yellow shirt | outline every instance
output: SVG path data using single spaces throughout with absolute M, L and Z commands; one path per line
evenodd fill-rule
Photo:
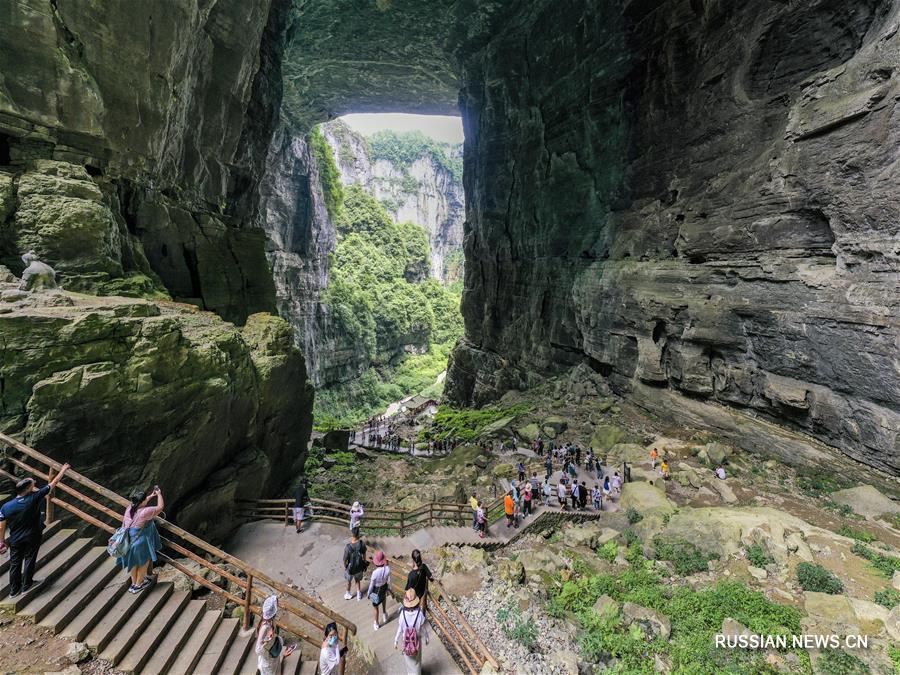
M 477 510 L 478 506 L 478 500 L 473 496 L 470 500 L 470 505 L 473 510 Z

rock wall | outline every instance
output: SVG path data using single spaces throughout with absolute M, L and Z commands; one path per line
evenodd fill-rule
M 462 183 L 446 168 L 433 159 L 430 153 L 423 154 L 409 165 L 397 166 L 389 161 L 381 159 L 373 161 L 365 138 L 339 120 L 322 125 L 322 133 L 331 146 L 344 185 L 359 184 L 378 199 L 397 222 L 413 222 L 425 228 L 429 235 L 431 262 L 431 276 L 440 281 L 452 282 L 461 271 L 453 266 L 454 259 L 462 250 L 465 201 Z
M 900 249 L 896 165 L 900 5 L 888 0 L 730 3 L 706 0 L 613 3 L 567 0 L 511 4 L 501 20 L 460 47 L 464 66 L 462 101 L 466 133 L 466 338 L 453 355 L 446 391 L 457 403 L 481 403 L 578 362 L 586 362 L 648 408 L 679 417 L 678 393 L 712 412 L 719 403 L 758 418 L 772 420 L 836 446 L 852 458 L 894 474 L 900 473 L 900 329 Z
M 243 3 L 190 1 L 175 4 L 17 0 L 6 6 L 0 31 L 0 162 L 12 177 L 10 205 L 0 222 L 0 261 L 16 269 L 23 248 L 30 248 L 65 273 L 64 282 L 71 288 L 107 294 L 129 289 L 136 293 L 163 290 L 238 322 L 253 312 L 274 310 L 274 293 L 264 254 L 264 237 L 260 228 L 258 185 L 281 99 L 281 57 L 290 4 L 287 0 L 253 0 Z M 49 180 L 42 159 L 64 163 Z
M 212 314 L 169 303 L 46 292 L 13 302 L 7 295 L 0 312 L 0 429 L 19 433 L 26 442 L 122 494 L 160 484 L 167 497 L 167 514 L 184 527 L 220 540 L 235 527 L 236 498 L 252 499 L 281 489 L 286 478 L 301 471 L 311 427 L 312 389 L 308 381 L 302 355 L 293 347 L 291 326 L 270 314 L 252 314 L 241 329 Z M 11 283 L 0 283 L 0 292 L 16 287 Z
M 301 465 L 311 428 L 312 395 L 302 354 L 293 346 L 290 326 L 265 312 L 275 312 L 275 289 L 266 256 L 259 187 L 282 96 L 281 64 L 290 14 L 290 0 L 148 2 L 15 0 L 4 5 L 0 27 L 0 262 L 17 273 L 22 269 L 21 254 L 31 249 L 57 269 L 63 288 L 96 296 L 57 294 L 20 299 L 14 292 L 0 304 L 0 430 L 21 435 L 26 441 L 118 491 L 160 483 L 170 502 L 167 512 L 185 526 L 219 538 L 233 528 L 233 501 L 279 491 Z M 188 306 L 165 304 L 172 297 L 215 313 L 193 313 Z M 161 304 L 123 300 L 122 295 L 159 300 Z M 0 278 L 9 282 L 8 270 L 0 266 Z

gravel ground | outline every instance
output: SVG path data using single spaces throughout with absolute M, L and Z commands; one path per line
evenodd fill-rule
M 461 598 L 458 603 L 461 610 L 490 651 L 500 662 L 505 673 L 541 673 L 547 675 L 566 675 L 570 672 L 556 655 L 561 652 L 577 653 L 572 627 L 547 615 L 533 605 L 522 613 L 522 617 L 531 617 L 536 625 L 537 640 L 534 649 L 530 651 L 513 639 L 506 636 L 503 623 L 497 619 L 498 610 L 509 605 L 513 591 L 510 586 L 502 583 L 486 584 L 470 598 Z

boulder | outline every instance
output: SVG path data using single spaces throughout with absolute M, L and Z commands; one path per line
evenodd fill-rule
M 604 594 L 600 596 L 593 606 L 593 611 L 602 616 L 614 616 L 618 614 L 619 610 L 619 603 L 609 596 Z
M 323 446 L 329 450 L 347 452 L 349 448 L 350 434 L 350 430 L 342 429 L 327 431 L 322 438 Z
M 736 496 L 725 480 L 715 478 L 708 483 L 708 484 L 711 489 L 715 491 L 726 504 L 733 504 L 738 501 Z
M 513 423 L 515 418 L 512 416 L 507 416 L 494 421 L 487 425 L 482 432 L 485 435 L 493 435 L 502 431 L 506 431 L 511 424 Z
M 617 443 L 608 450 L 608 460 L 610 464 L 618 464 L 622 462 L 635 463 L 642 462 L 648 459 L 649 455 L 647 449 L 638 444 L 628 443 Z M 632 466 L 632 471 L 636 468 Z
M 656 512 L 661 514 L 672 513 L 675 507 L 666 497 L 664 491 L 646 482 L 633 482 L 623 485 L 620 501 L 620 506 L 622 510 L 633 508 L 643 515 L 649 512 Z
M 673 477 L 682 485 L 686 487 L 689 486 L 698 490 L 702 485 L 702 481 L 696 470 L 690 465 L 684 462 L 679 462 L 676 467 L 677 470 L 673 472 Z
M 549 416 L 543 421 L 542 426 L 545 427 L 550 427 L 557 435 L 562 433 L 568 428 L 568 422 L 563 418 L 559 416 Z
M 575 651 L 567 650 L 553 652 L 552 661 L 559 667 L 557 671 L 566 675 L 579 675 L 578 657 Z
M 564 568 L 568 567 L 566 561 L 559 555 L 547 548 L 538 548 L 524 551 L 518 555 L 518 560 L 522 565 L 526 573 L 534 573 L 553 574 Z
M 29 291 L 17 289 L 7 289 L 0 292 L 0 301 L 9 303 L 22 301 L 28 299 L 31 295 Z
M 68 647 L 66 653 L 66 657 L 69 662 L 75 664 L 85 661 L 91 657 L 91 652 L 89 647 L 83 642 L 73 642 Z
M 520 438 L 530 442 L 538 438 L 541 433 L 540 427 L 535 423 L 531 423 L 519 428 L 516 431 Z
M 629 602 L 625 602 L 622 609 L 623 620 L 626 626 L 636 623 L 641 626 L 648 638 L 653 639 L 660 637 L 665 640 L 668 640 L 671 633 L 671 624 L 669 618 L 654 610 Z
M 496 560 L 495 566 L 497 577 L 503 581 L 514 584 L 522 584 L 525 580 L 525 569 L 521 561 L 504 558 Z
M 556 431 L 553 427 L 546 426 L 541 428 L 544 436 L 549 439 L 555 439 L 558 435 Z
M 748 567 L 748 571 L 752 577 L 758 581 L 763 581 L 768 577 L 768 573 L 765 569 L 757 567 L 750 565 Z
M 619 535 L 618 531 L 611 528 L 605 527 L 596 522 L 589 522 L 582 524 L 570 524 L 562 530 L 562 541 L 569 546 L 581 546 L 593 549 L 597 549 L 608 541 L 614 539 Z
M 806 591 L 804 595 L 804 608 L 807 614 L 804 625 L 805 630 L 809 633 L 826 634 L 834 633 L 847 634 L 858 629 L 857 618 L 849 598 L 845 595 L 836 595 Z
M 486 469 L 489 463 L 489 459 L 486 455 L 480 454 L 474 458 L 473 463 L 477 468 L 482 469 Z
M 0 283 L 18 283 L 19 279 L 4 265 L 0 265 Z
M 501 463 L 494 466 L 491 472 L 495 477 L 502 478 L 510 478 L 514 477 L 515 473 L 513 465 L 506 463 Z
M 891 582 L 892 586 L 895 590 L 900 590 L 900 570 L 895 570 L 893 574 Z
M 900 605 L 899 605 L 890 610 L 885 626 L 886 630 L 893 640 L 900 640 Z
M 720 634 L 730 637 L 749 636 L 753 633 L 744 625 L 732 618 L 724 618 L 720 630 Z
M 591 447 L 596 451 L 601 452 L 605 452 L 609 450 L 616 444 L 626 438 L 627 434 L 624 430 L 617 426 L 613 425 L 597 425 L 594 429 L 591 439 Z
M 705 445 L 706 454 L 710 462 L 716 465 L 722 464 L 726 459 L 732 455 L 733 451 L 732 446 L 727 445 L 715 442 Z
M 785 537 L 785 543 L 790 554 L 795 555 L 802 561 L 809 562 L 813 562 L 813 554 L 809 546 L 805 541 L 799 532 L 793 532 Z
M 854 512 L 868 518 L 875 518 L 885 515 L 892 515 L 900 513 L 900 504 L 895 502 L 871 485 L 863 485 L 853 488 L 837 491 L 831 494 L 833 501 L 851 507 Z

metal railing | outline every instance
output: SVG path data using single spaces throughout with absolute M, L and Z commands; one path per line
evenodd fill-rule
M 261 571 L 158 516 L 156 521 L 164 548 L 159 557 L 198 584 L 243 609 L 243 629 L 249 629 L 251 614 L 261 615 L 263 601 L 270 595 L 278 595 L 280 612 L 277 622 L 280 627 L 316 648 L 320 648 L 325 625 L 333 621 L 338 625 L 345 645 L 349 645 L 349 637 L 356 634 L 356 625 L 317 600 L 268 576 Z M 103 532 L 112 533 L 120 526 L 123 510 L 131 504 L 128 500 L 69 468 L 64 479 L 47 496 L 46 519 L 48 523 L 56 519 L 56 507 L 61 509 Z M 0 475 L 15 481 L 27 476 L 50 481 L 61 468 L 61 464 L 5 434 L 0 433 L 0 444 L 4 449 L 0 459 Z M 204 573 L 199 573 L 180 562 L 183 557 L 200 566 Z M 225 588 L 207 579 L 211 575 L 225 580 Z M 39 468 L 33 464 L 43 465 L 46 469 Z

